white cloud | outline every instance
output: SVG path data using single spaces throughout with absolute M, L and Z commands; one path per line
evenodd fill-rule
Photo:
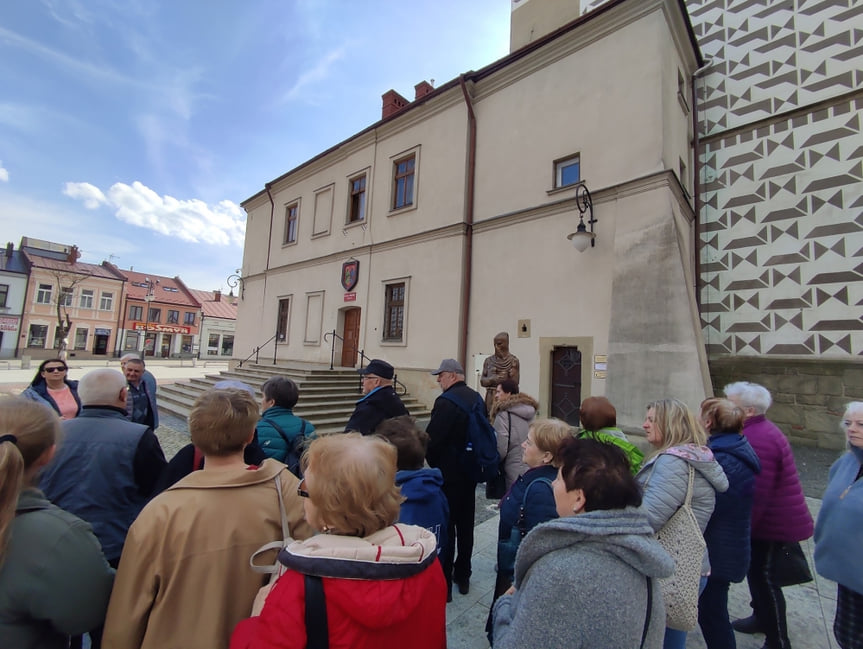
M 96 209 L 102 204 L 104 204 L 108 201 L 100 189 L 89 183 L 79 183 L 67 182 L 64 187 L 63 194 L 77 200 L 81 200 L 86 208 L 91 209 Z
M 326 80 L 331 74 L 331 70 L 338 61 L 345 57 L 345 48 L 343 47 L 328 53 L 309 70 L 301 75 L 290 89 L 285 92 L 282 97 L 282 102 L 289 102 L 302 96 L 308 87 Z
M 0 181 L 4 182 L 8 182 L 9 180 L 9 173 L 7 169 L 2 166 L 2 160 L 0 160 Z
M 85 206 L 92 209 L 102 202 L 111 207 L 120 221 L 194 243 L 203 243 L 220 246 L 242 245 L 245 232 L 245 212 L 236 204 L 226 199 L 212 206 L 198 199 L 180 200 L 170 196 L 162 196 L 136 180 L 130 185 L 123 183 L 116 183 L 104 194 L 97 188 L 87 183 L 67 183 L 64 194 L 83 201 Z

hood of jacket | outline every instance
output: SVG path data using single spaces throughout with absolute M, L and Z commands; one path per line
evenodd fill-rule
M 724 433 L 720 432 L 710 436 L 708 443 L 709 447 L 716 453 L 725 453 L 734 457 L 757 474 L 761 472 L 761 464 L 755 452 L 749 443 L 743 435 L 738 433 Z
M 663 578 L 673 574 L 675 562 L 655 539 L 653 531 L 645 514 L 638 508 L 629 507 L 623 510 L 599 510 L 552 520 L 538 525 L 525 537 L 518 551 L 515 568 L 515 585 L 519 585 L 532 565 L 543 556 L 549 553 L 576 545 L 594 545 L 598 553 L 609 553 L 647 577 Z
M 660 455 L 667 454 L 683 459 L 705 478 L 715 491 L 722 493 L 728 489 L 728 480 L 721 466 L 716 462 L 712 451 L 709 447 L 692 444 L 687 444 L 666 448 L 652 457 L 643 464 L 640 474 L 648 470 Z
M 410 500 L 419 501 L 428 500 L 430 495 L 436 497 L 443 485 L 443 477 L 441 471 L 436 468 L 426 468 L 415 470 L 401 470 L 397 471 L 395 481 L 396 485 L 400 487 L 402 495 Z
M 415 588 L 409 578 L 429 569 L 437 559 L 435 534 L 421 527 L 397 523 L 365 537 L 319 534 L 303 541 L 295 541 L 279 553 L 279 561 L 288 568 L 304 574 L 335 578 L 340 581 L 327 582 L 327 589 L 337 589 L 340 608 L 345 614 L 353 617 L 356 624 L 366 628 L 385 628 L 422 612 L 424 590 Z
M 528 421 L 534 418 L 539 408 L 539 404 L 535 399 L 524 393 L 519 393 L 514 395 L 509 395 L 493 403 L 489 419 L 493 421 L 498 413 L 509 410 L 512 414 Z

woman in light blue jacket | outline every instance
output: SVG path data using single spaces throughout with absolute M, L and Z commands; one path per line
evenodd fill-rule
M 850 402 L 846 408 L 841 425 L 847 437 L 849 450 L 832 465 L 829 474 L 829 483 L 825 491 L 815 530 L 815 566 L 819 574 L 838 583 L 838 590 L 834 632 L 837 642 L 842 649 L 863 649 L 863 571 L 860 560 L 860 541 L 863 536 L 863 441 L 863 402 Z

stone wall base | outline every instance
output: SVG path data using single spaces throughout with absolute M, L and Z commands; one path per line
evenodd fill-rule
M 709 359 L 709 367 L 715 394 L 721 397 L 724 385 L 741 380 L 761 384 L 771 392 L 774 402 L 767 415 L 789 438 L 793 444 L 831 449 L 844 449 L 846 440 L 838 425 L 849 401 L 863 401 L 863 362 L 854 360 L 832 359 L 797 359 L 736 356 Z

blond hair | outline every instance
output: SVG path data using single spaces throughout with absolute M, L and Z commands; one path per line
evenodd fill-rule
M 191 439 L 194 445 L 198 447 L 205 456 L 227 456 L 241 452 L 249 442 L 259 418 L 259 407 L 253 396 L 244 390 L 231 388 L 209 390 L 197 398 L 188 418 Z
M 707 441 L 707 436 L 703 428 L 695 416 L 685 404 L 677 399 L 669 398 L 652 402 L 647 406 L 647 410 L 654 409 L 654 420 L 653 424 L 660 436 L 661 444 L 655 449 L 657 453 L 674 446 L 688 444 L 705 445 Z
M 704 400 L 701 405 L 701 416 L 702 420 L 709 419 L 712 424 L 711 430 L 705 432 L 709 434 L 715 431 L 719 432 L 722 431 L 726 432 L 731 431 L 739 433 L 742 429 L 745 418 L 744 411 L 730 400 L 715 397 Z
M 310 499 L 319 512 L 321 519 L 331 531 L 350 536 L 365 537 L 394 523 L 398 518 L 401 504 L 404 500 L 395 484 L 397 453 L 396 447 L 379 436 L 363 436 L 357 433 L 322 436 L 312 441 L 303 457 L 303 466 L 315 477 L 310 492 Z
M 575 429 L 565 422 L 557 418 L 539 418 L 534 420 L 530 426 L 529 432 L 532 431 L 534 444 L 541 452 L 549 452 L 552 456 L 556 455 L 561 443 L 566 439 L 575 435 Z
M 4 560 L 10 525 L 13 519 L 19 494 L 23 484 L 24 473 L 39 458 L 58 441 L 61 431 L 59 418 L 49 406 L 20 397 L 7 397 L 0 399 L 0 436 L 13 436 L 0 444 L 0 566 Z

